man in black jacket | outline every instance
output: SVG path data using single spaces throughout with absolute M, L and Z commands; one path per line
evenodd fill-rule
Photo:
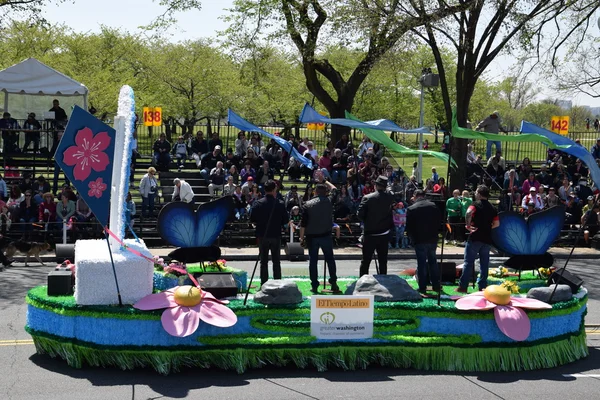
M 390 229 L 394 226 L 393 221 L 393 214 L 394 196 L 386 191 L 388 180 L 386 176 L 379 176 L 375 183 L 376 191 L 368 195 L 363 197 L 358 209 L 358 218 L 364 223 L 364 237 L 362 251 L 362 259 L 359 272 L 360 276 L 368 275 L 370 263 L 373 257 L 374 251 L 377 251 L 379 263 L 379 273 L 384 275 L 387 274 L 387 261 Z
M 407 211 L 406 231 L 414 244 L 417 261 L 417 275 L 420 293 L 425 295 L 428 282 L 431 282 L 434 291 L 440 291 L 440 277 L 436 257 L 436 251 L 438 239 L 438 230 L 442 221 L 442 215 L 440 209 L 432 202 L 426 199 L 423 190 L 417 190 L 414 195 L 416 203 L 409 207 Z
M 337 284 L 336 265 L 333 253 L 333 243 L 331 235 L 333 224 L 333 199 L 336 195 L 336 189 L 334 185 L 327 181 L 322 180 L 316 187 L 316 194 L 317 196 L 304 204 L 301 222 L 301 227 L 299 237 L 302 242 L 305 236 L 309 254 L 309 273 L 311 281 L 311 291 L 314 295 L 318 293 L 319 282 L 317 265 L 319 248 L 322 249 L 323 253 L 330 275 L 331 290 L 334 292 L 339 292 L 339 288 Z M 328 188 L 330 191 L 330 197 L 326 196 Z
M 251 210 L 251 220 L 256 226 L 256 236 L 258 240 L 260 259 L 260 268 L 261 285 L 269 280 L 268 265 L 269 250 L 271 253 L 273 268 L 273 279 L 281 279 L 281 269 L 280 258 L 282 227 L 289 221 L 287 212 L 284 203 L 276 199 L 277 189 L 277 184 L 272 180 L 268 180 L 265 185 L 266 196 L 255 203 Z

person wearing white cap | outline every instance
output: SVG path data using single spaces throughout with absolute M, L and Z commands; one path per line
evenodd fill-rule
M 498 111 L 494 111 L 491 115 L 487 117 L 477 125 L 476 130 L 482 130 L 487 133 L 497 134 L 501 131 L 507 133 L 501 126 L 501 119 Z M 488 160 L 492 154 L 492 144 L 495 144 L 496 147 L 496 151 L 501 151 L 502 147 L 500 141 L 493 141 L 487 140 L 486 156 Z
M 544 203 L 536 188 L 532 186 L 528 192 L 530 193 L 523 197 L 522 202 L 522 207 L 523 211 L 527 211 L 528 207 L 528 204 L 533 203 L 536 211 L 544 209 Z
M 175 178 L 173 182 L 174 184 L 174 189 L 172 197 L 172 201 L 182 201 L 188 203 L 192 203 L 194 199 L 194 194 L 193 190 L 190 185 L 190 184 L 185 181 L 178 178 Z

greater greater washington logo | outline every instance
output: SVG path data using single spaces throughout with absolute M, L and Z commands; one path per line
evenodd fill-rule
M 323 324 L 330 325 L 335 321 L 335 316 L 333 313 L 329 312 L 324 312 L 326 313 L 322 313 L 320 317 L 320 320 Z

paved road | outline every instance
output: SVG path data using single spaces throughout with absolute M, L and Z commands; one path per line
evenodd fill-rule
M 163 378 L 150 370 L 123 371 L 97 368 L 72 369 L 63 362 L 36 355 L 29 336 L 23 330 L 26 309 L 23 299 L 28 288 L 43 283 L 51 267 L 34 266 L 24 267 L 18 265 L 0 273 L 0 399 L 70 400 L 75 399 L 95 400 L 118 399 L 144 400 L 149 399 L 276 399 L 400 399 L 528 399 L 537 398 L 556 399 L 595 398 L 600 390 L 600 333 L 591 332 L 588 337 L 590 356 L 586 359 L 563 367 L 541 371 L 518 373 L 451 374 L 377 368 L 354 372 L 332 371 L 321 373 L 314 370 L 301 370 L 281 368 L 268 368 L 239 375 L 231 371 L 191 370 Z M 586 323 L 600 325 L 600 282 L 595 261 L 575 261 L 569 267 L 585 280 L 590 293 L 589 310 Z M 308 263 L 285 263 L 282 268 L 285 275 L 305 275 Z M 357 275 L 358 261 L 340 261 L 338 267 L 340 276 Z M 392 261 L 390 265 L 390 273 L 414 266 L 414 261 Z M 250 262 L 239 262 L 234 265 L 250 271 L 254 264 Z

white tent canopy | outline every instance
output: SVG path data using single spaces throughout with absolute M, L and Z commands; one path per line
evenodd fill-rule
M 0 91 L 4 93 L 4 110 L 9 111 L 13 118 L 25 118 L 29 112 L 36 112 L 40 116 L 52 106 L 51 102 L 53 98 L 71 97 L 60 105 L 70 114 L 70 105 L 77 104 L 87 110 L 87 101 L 88 89 L 82 84 L 53 69 L 33 58 L 29 58 L 0 72 Z

